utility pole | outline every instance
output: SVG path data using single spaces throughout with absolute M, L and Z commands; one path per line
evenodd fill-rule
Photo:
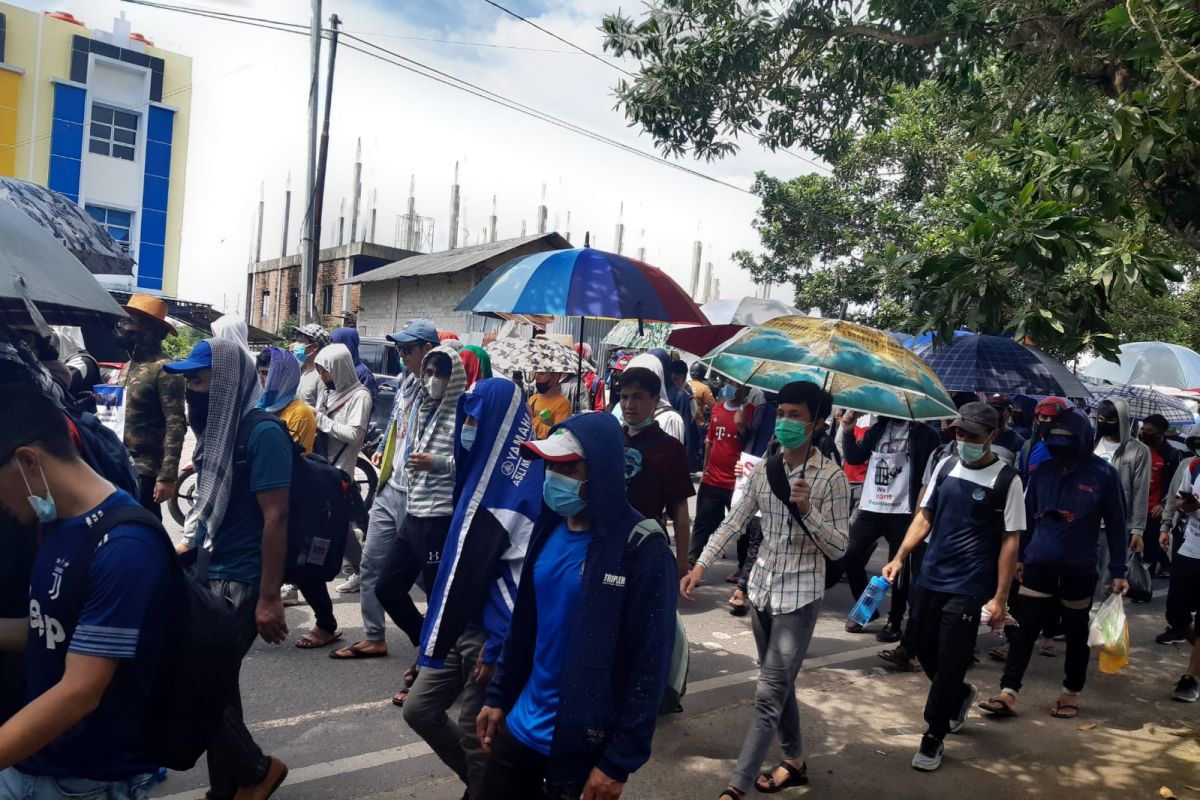
M 336 57 L 338 42 L 340 18 L 334 13 L 330 18 L 331 32 L 324 109 L 324 118 L 320 138 L 319 151 L 315 182 L 315 195 L 313 207 L 313 246 L 319 255 L 321 241 L 323 214 L 323 201 L 325 190 L 329 144 L 330 125 Z M 314 260 L 314 267 L 309 273 L 310 283 L 305 284 L 306 297 L 315 297 L 317 274 Z
M 291 174 L 289 169 L 286 183 L 283 222 L 281 253 L 281 258 L 288 256 L 288 234 L 290 219 L 291 193 Z
M 316 271 L 318 244 L 315 240 L 315 200 L 317 157 L 319 85 L 322 6 L 322 0 L 311 0 L 311 35 L 310 78 L 308 105 L 308 146 L 306 164 L 307 179 L 305 186 L 306 201 L 301 251 L 300 301 L 298 305 L 299 323 L 303 325 L 312 321 L 313 299 L 311 288 Z

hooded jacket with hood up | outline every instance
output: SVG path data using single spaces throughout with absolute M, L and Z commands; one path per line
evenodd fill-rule
M 1052 568 L 1064 574 L 1085 575 L 1096 574 L 1103 523 L 1110 554 L 1110 571 L 1113 579 L 1124 578 L 1127 570 L 1124 496 L 1120 489 L 1120 477 L 1115 469 L 1094 453 L 1094 433 L 1090 421 L 1081 410 L 1073 408 L 1061 413 L 1053 424 L 1053 428 L 1065 428 L 1073 433 L 1077 447 L 1076 460 L 1066 465 L 1053 458 L 1044 462 L 1030 476 L 1026 493 L 1027 529 L 1021 537 L 1019 562 Z
M 373 405 L 370 394 L 359 382 L 347 349 L 343 345 L 334 344 L 321 350 L 316 357 L 316 364 L 328 372 L 334 383 L 334 389 L 323 387 L 318 396 L 316 411 L 317 430 L 325 434 L 323 455 L 335 466 L 350 475 L 354 474 L 356 461 L 369 426 Z
M 377 383 L 371 370 L 362 361 L 360 355 L 360 338 L 356 329 L 347 327 L 335 329 L 329 336 L 333 343 L 344 345 L 349 351 L 354 365 L 356 374 L 360 382 L 370 393 L 373 399 L 377 394 Z
M 578 793 L 594 766 L 621 783 L 648 760 L 658 712 L 667 683 L 675 637 L 676 584 L 675 558 L 663 537 L 649 537 L 636 547 L 629 545 L 630 532 L 644 519 L 625 500 L 623 429 L 610 414 L 575 415 L 554 428 L 566 428 L 580 440 L 586 453 L 591 531 L 580 592 L 566 652 L 547 774 L 548 786 Z M 531 675 L 537 643 L 537 605 L 533 569 L 546 542 L 564 520 L 546 506 L 535 525 L 524 568 L 502 661 L 487 693 L 487 705 L 510 713 Z
M 1120 444 L 1113 456 L 1111 464 L 1119 473 L 1121 489 L 1125 503 L 1127 533 L 1142 534 L 1146 529 L 1151 471 L 1151 455 L 1148 446 L 1130 436 L 1131 423 L 1128 402 L 1119 398 L 1110 398 L 1117 413 L 1120 438 Z

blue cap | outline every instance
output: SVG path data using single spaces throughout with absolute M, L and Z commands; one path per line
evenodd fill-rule
M 208 341 L 201 341 L 195 345 L 189 355 L 184 360 L 163 364 L 164 371 L 174 374 L 193 372 L 211 368 L 213 364 L 211 347 Z
M 414 319 L 403 330 L 389 335 L 385 338 L 397 343 L 401 344 L 419 341 L 427 342 L 436 346 L 440 344 L 440 339 L 435 324 L 426 319 Z

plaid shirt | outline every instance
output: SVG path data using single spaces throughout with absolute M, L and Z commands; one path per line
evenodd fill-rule
M 824 593 L 825 557 L 836 560 L 845 553 L 848 541 L 849 487 L 843 471 L 813 448 L 807 465 L 790 471 L 784 463 L 789 483 L 793 483 L 803 472 L 811 487 L 810 511 L 803 519 L 811 537 L 793 520 L 784 503 L 772 493 L 766 474 L 766 461 L 760 462 L 749 477 L 745 493 L 710 540 L 698 562 L 707 570 L 726 544 L 744 531 L 749 520 L 761 510 L 762 543 L 748 580 L 748 599 L 757 608 L 778 615 L 792 612 L 820 599 Z

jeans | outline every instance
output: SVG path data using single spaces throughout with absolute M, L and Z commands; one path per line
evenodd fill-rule
M 931 684 L 924 713 L 928 735 L 941 742 L 950 730 L 950 722 L 957 716 L 969 692 L 964 676 L 974 659 L 974 650 L 983 602 L 975 598 L 922 589 L 918 594 L 920 606 L 916 614 L 917 624 L 910 618 L 909 629 L 916 628 L 917 656 Z
M 270 762 L 248 732 L 242 717 L 240 689 L 226 710 L 220 726 L 207 752 L 207 758 L 212 800 L 225 800 L 233 797 L 240 787 L 249 787 L 260 783 L 266 776 Z M 258 587 L 227 581 L 210 581 L 210 591 L 230 603 L 233 611 L 238 646 L 244 658 L 258 635 L 255 613 L 258 597 Z
M 778 732 L 784 757 L 788 759 L 801 759 L 803 754 L 798 701 L 795 696 L 795 681 L 809 647 L 822 602 L 818 600 L 788 614 L 776 615 L 756 608 L 751 610 L 752 626 L 760 664 L 760 671 L 755 694 L 755 715 L 744 741 L 730 785 L 743 793 L 750 790 L 775 737 Z
M 894 556 L 905 536 L 911 517 L 906 514 L 889 514 L 859 510 L 850 524 L 848 548 L 840 561 L 840 568 L 847 576 L 853 599 L 860 598 L 867 585 L 866 566 L 879 539 L 883 538 L 887 542 L 889 559 Z M 893 591 L 888 617 L 888 622 L 897 627 L 902 623 L 907 602 L 908 582 L 902 574 Z M 837 582 L 840 575 L 827 576 L 826 585 Z
M 1021 587 L 1013 602 L 1011 612 L 1019 625 L 1008 630 L 1009 652 L 1001 682 L 1001 688 L 1013 694 L 1018 693 L 1040 632 L 1058 616 L 1066 644 L 1064 691 L 1075 694 L 1084 688 L 1090 653 L 1088 642 L 1089 612 L 1098 579 L 1097 574 L 1083 575 L 1064 574 L 1052 567 L 1025 564 Z
M 723 489 L 701 482 L 697 496 L 696 514 L 692 529 L 689 553 L 689 559 L 693 563 L 699 559 L 710 537 L 719 527 L 731 505 L 733 493 L 733 489 Z
M 153 475 L 145 475 L 139 474 L 139 491 L 137 500 L 140 505 L 161 520 L 162 516 L 161 505 L 154 500 L 154 491 L 157 480 L 157 476 Z
M 1166 618 L 1169 625 L 1173 630 L 1186 632 L 1193 621 L 1193 615 L 1200 611 L 1200 559 L 1191 558 L 1177 553 L 1172 563 L 1171 574 L 1166 603 Z
M 405 517 L 407 493 L 396 488 L 390 482 L 379 488 L 372 506 L 360 563 L 360 607 L 363 620 L 364 638 L 371 642 L 385 642 L 385 610 L 376 595 L 376 587 L 383 572 L 388 553 Z
M 470 797 L 481 796 L 488 756 L 477 740 L 475 722 L 485 699 L 487 684 L 477 682 L 472 675 L 487 640 L 487 632 L 478 627 L 468 627 L 445 656 L 443 668 L 422 667 L 403 707 L 403 717 L 409 725 L 434 751 L 441 760 L 468 786 Z M 457 701 L 460 705 L 457 724 L 450 721 L 447 712 Z
M 127 800 L 144 800 L 149 797 L 150 788 L 153 783 L 154 774 L 143 774 L 123 781 L 107 782 L 78 778 L 58 778 L 30 775 L 11 767 L 0 772 L 0 800 Z
M 550 790 L 545 786 L 548 758 L 524 745 L 513 737 L 502 722 L 493 739 L 492 749 L 486 767 L 481 792 L 477 795 L 472 789 L 471 800 L 574 800 L 580 796 L 582 787 L 572 792 Z
M 410 592 L 418 577 L 422 578 L 426 593 L 432 589 L 440 562 L 440 556 L 453 517 L 420 517 L 406 515 L 403 525 L 393 541 L 374 593 L 386 612 L 408 637 L 415 648 L 419 643 L 424 620 L 411 597 Z

